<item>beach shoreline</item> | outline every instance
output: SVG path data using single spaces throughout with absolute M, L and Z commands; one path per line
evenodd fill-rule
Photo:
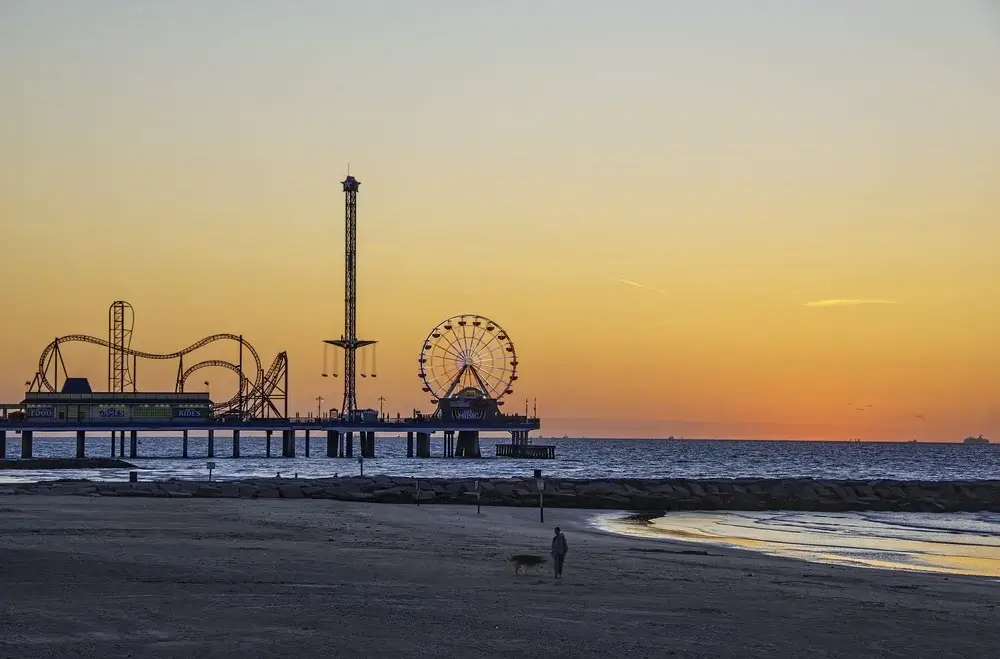
M 600 516 L 595 522 L 599 529 L 627 537 L 681 541 L 705 548 L 724 547 L 824 564 L 846 565 L 859 568 L 974 576 L 1000 580 L 1000 516 L 995 513 L 968 513 L 938 514 L 883 512 L 816 513 L 797 511 L 686 511 L 660 514 L 639 513 Z
M 990 580 L 828 566 L 722 548 L 616 536 L 594 528 L 595 512 L 566 509 L 548 511 L 543 525 L 534 509 L 454 506 L 369 505 L 328 500 L 65 497 L 8 497 L 0 500 L 0 566 L 7 594 L 0 622 L 0 647 L 13 656 L 97 658 L 129 651 L 135 656 L 232 657 L 338 656 L 432 658 L 459 656 L 637 657 L 796 656 L 825 657 L 992 657 L 1000 646 L 994 601 L 1000 589 Z M 506 557 L 513 553 L 545 554 L 555 525 L 567 533 L 570 549 L 564 580 L 554 580 L 548 572 L 515 577 Z

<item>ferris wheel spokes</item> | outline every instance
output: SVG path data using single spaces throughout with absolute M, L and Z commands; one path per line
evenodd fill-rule
M 497 400 L 512 392 L 512 384 L 517 378 L 516 372 L 517 362 L 514 346 L 506 332 L 495 322 L 480 316 L 464 315 L 450 318 L 433 329 L 424 342 L 418 361 L 420 365 L 419 377 L 424 381 L 424 390 L 438 399 L 450 397 L 459 389 L 475 389 L 487 397 Z

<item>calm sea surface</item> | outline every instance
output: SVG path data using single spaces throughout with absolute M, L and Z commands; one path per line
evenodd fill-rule
M 481 443 L 483 459 L 407 459 L 405 438 L 387 436 L 376 439 L 376 458 L 364 460 L 365 474 L 437 477 L 529 476 L 534 468 L 542 468 L 546 474 L 571 478 L 669 478 L 804 477 L 847 479 L 900 479 L 955 480 L 1000 479 L 1000 445 L 804 442 L 789 441 L 548 439 L 535 441 L 556 446 L 556 460 L 532 461 L 493 458 L 495 442 L 508 440 L 483 437 Z M 359 473 L 358 460 L 325 458 L 325 434 L 311 441 L 311 457 L 305 457 L 305 440 L 299 431 L 295 458 L 265 457 L 265 436 L 242 435 L 240 459 L 232 459 L 232 443 L 228 433 L 217 432 L 215 443 L 215 477 L 226 479 L 297 474 L 304 479 Z M 202 478 L 206 476 L 207 437 L 190 433 L 189 459 L 181 459 L 181 436 L 139 434 L 139 458 L 126 460 L 148 470 L 143 479 Z M 5 482 L 61 478 L 124 479 L 125 471 L 104 470 L 100 471 L 6 471 L 0 477 Z M 36 457 L 72 457 L 75 453 L 75 436 L 35 435 L 33 452 Z M 110 436 L 88 435 L 87 452 L 88 457 L 110 456 Z M 7 431 L 7 458 L 16 458 L 20 453 L 19 434 Z M 280 435 L 272 439 L 272 456 L 280 455 Z M 433 455 L 441 455 L 441 438 L 431 442 Z

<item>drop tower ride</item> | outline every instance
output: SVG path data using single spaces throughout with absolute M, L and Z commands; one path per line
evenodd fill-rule
M 357 198 L 360 182 L 349 174 L 342 183 L 345 196 L 345 283 L 344 332 L 340 340 L 328 340 L 324 342 L 344 350 L 344 391 L 341 411 L 342 417 L 350 422 L 355 419 L 357 407 L 356 380 L 357 376 L 356 363 L 356 349 L 375 344 L 375 340 L 361 340 L 357 337 Z

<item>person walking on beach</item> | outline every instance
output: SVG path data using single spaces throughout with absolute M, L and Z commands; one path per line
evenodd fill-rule
M 563 565 L 565 557 L 568 551 L 568 546 L 566 536 L 561 531 L 559 527 L 554 528 L 554 535 L 551 546 L 551 553 L 553 558 L 554 570 L 554 576 L 558 578 L 562 576 Z

